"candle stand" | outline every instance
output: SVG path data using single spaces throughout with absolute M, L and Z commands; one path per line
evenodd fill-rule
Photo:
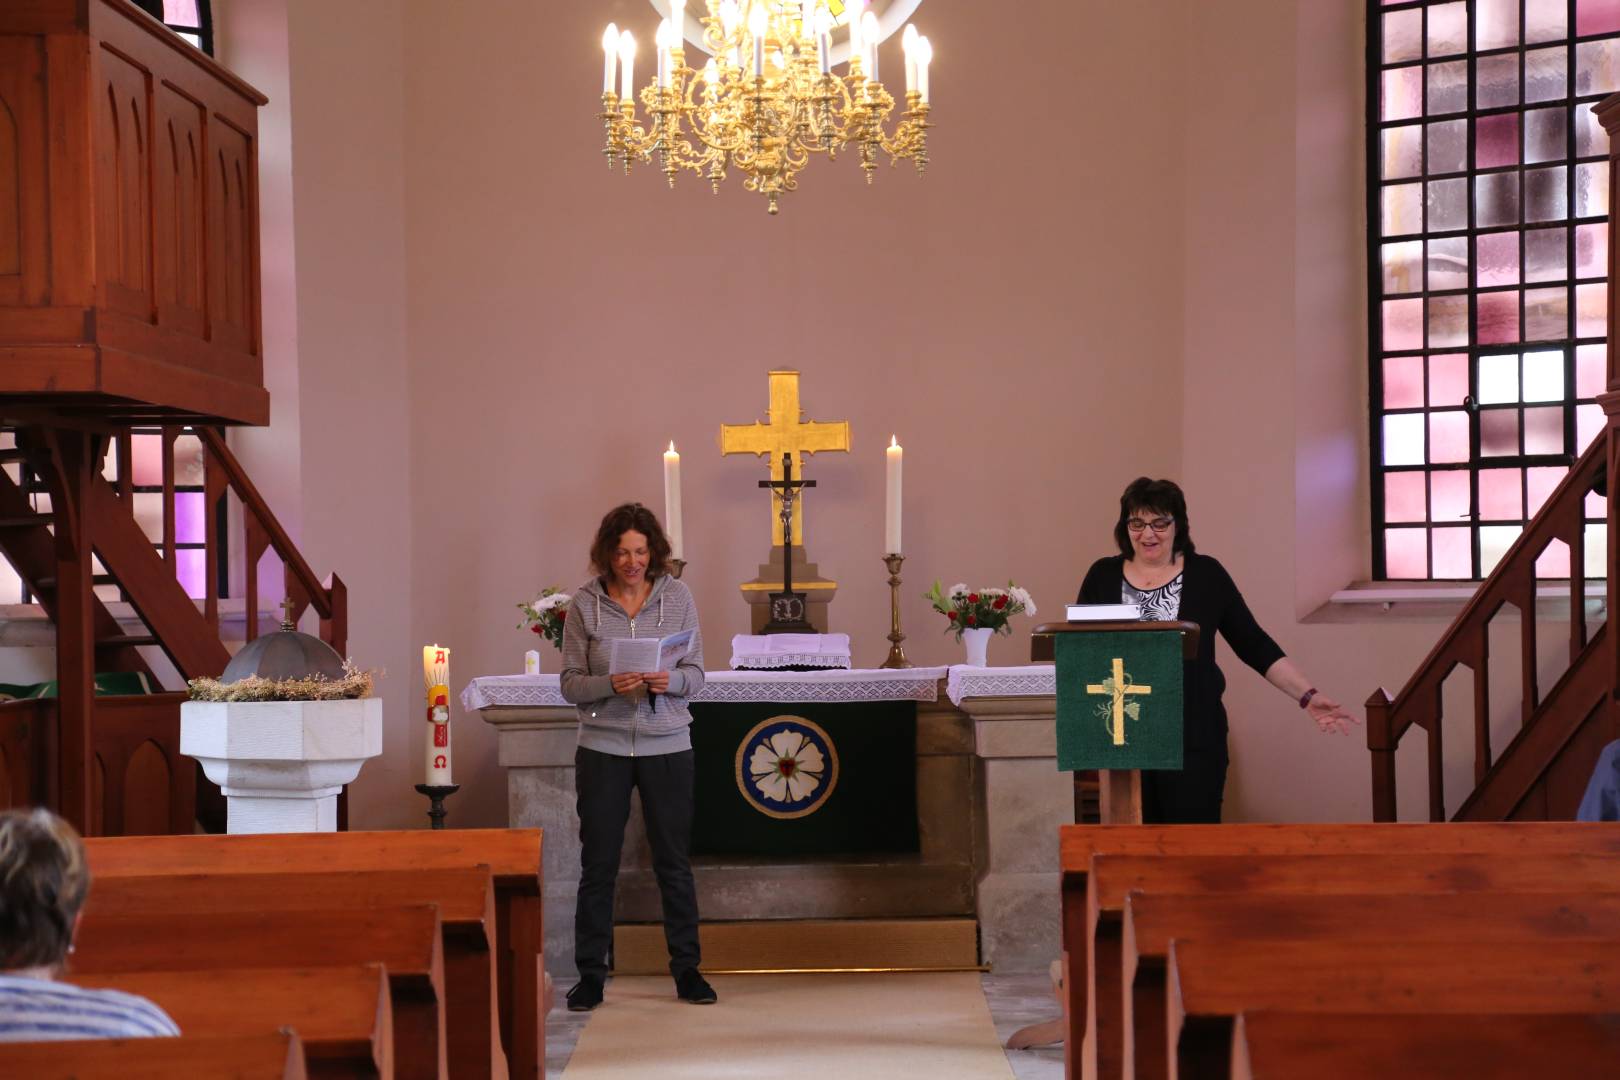
M 901 644 L 905 636 L 901 631 L 899 588 L 901 582 L 900 571 L 904 558 L 902 554 L 890 554 L 883 557 L 890 576 L 888 581 L 891 588 L 891 631 L 888 637 L 891 645 L 887 659 L 880 667 L 886 669 L 897 669 L 912 668 L 912 663 L 906 658 Z
M 444 800 L 459 790 L 459 785 L 439 785 L 417 784 L 414 790 L 430 798 L 430 807 L 428 811 L 432 830 L 443 830 L 447 811 L 444 805 Z
M 672 576 L 677 580 L 681 579 L 686 564 L 685 560 L 671 557 L 667 562 Z

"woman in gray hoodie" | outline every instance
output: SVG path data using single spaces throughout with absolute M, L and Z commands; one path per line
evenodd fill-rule
M 577 708 L 580 723 L 576 760 L 577 811 L 580 821 L 581 875 L 576 905 L 575 958 L 580 980 L 566 995 L 570 1011 L 590 1011 L 602 1002 L 612 935 L 613 900 L 632 788 L 639 789 L 662 902 L 665 935 L 678 997 L 693 1004 L 713 1004 L 716 994 L 699 971 L 698 909 L 689 853 L 694 807 L 694 766 L 688 700 L 705 682 L 696 608 L 688 588 L 667 572 L 671 547 L 654 513 L 639 504 L 623 504 L 605 515 L 591 548 L 592 578 L 576 590 L 564 620 L 561 692 Z M 669 671 L 609 674 L 612 642 L 621 638 L 660 638 L 692 628 L 692 646 Z

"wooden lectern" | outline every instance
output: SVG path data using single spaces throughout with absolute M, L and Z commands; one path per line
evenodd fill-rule
M 1171 622 L 1080 621 L 1039 624 L 1032 633 L 1030 659 L 1058 661 L 1057 636 L 1065 634 L 1175 634 L 1179 636 L 1183 661 L 1192 659 L 1197 653 L 1200 631 L 1196 623 L 1181 621 Z M 1080 781 L 1080 770 L 1096 769 L 1098 774 L 1100 820 L 1105 824 L 1140 824 L 1142 820 L 1142 802 L 1140 768 L 1113 768 L 1107 755 L 1097 755 L 1079 763 L 1075 773 L 1075 820 L 1082 821 Z M 1091 674 L 1067 671 L 1059 660 L 1057 675 L 1060 697 L 1068 679 L 1091 679 Z M 1114 694 L 1115 721 L 1123 734 L 1123 719 L 1120 713 L 1126 696 L 1133 691 L 1122 686 Z M 1182 717 L 1176 715 L 1174 737 L 1179 742 Z M 1102 691 L 1102 686 L 1091 687 L 1092 692 Z M 1160 716 L 1158 723 L 1173 722 Z

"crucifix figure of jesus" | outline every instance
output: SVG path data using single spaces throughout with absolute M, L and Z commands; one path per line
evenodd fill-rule
M 770 403 L 767 423 L 723 424 L 721 428 L 721 450 L 724 455 L 749 454 L 764 456 L 770 460 L 772 484 L 778 484 L 791 474 L 804 475 L 802 454 L 833 451 L 847 452 L 851 446 L 849 421 L 803 421 L 799 392 L 799 371 L 779 370 L 769 372 Z M 782 488 L 772 494 L 772 544 L 779 546 L 786 544 L 785 536 L 792 537 L 789 545 L 803 545 L 803 511 L 796 515 L 783 515 Z
M 1111 707 L 1109 728 L 1114 746 L 1123 746 L 1125 742 L 1125 723 L 1127 704 L 1127 695 L 1151 695 L 1151 687 L 1130 685 L 1123 667 L 1123 658 L 1112 659 L 1112 677 L 1100 684 L 1087 684 L 1087 694 L 1111 695 Z M 1133 713 L 1136 707 L 1132 704 Z
M 806 617 L 806 597 L 804 592 L 794 592 L 792 576 L 792 545 L 784 545 L 783 580 L 782 592 L 770 594 L 770 618 L 764 629 L 763 633 L 815 633 L 815 628 Z M 795 480 L 791 454 L 783 452 L 781 465 L 782 480 L 759 481 L 759 487 L 771 489 L 780 503 L 780 523 L 784 536 L 793 534 L 793 505 L 803 488 L 816 487 L 816 480 Z

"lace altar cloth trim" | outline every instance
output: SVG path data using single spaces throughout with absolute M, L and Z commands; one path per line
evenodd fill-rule
M 1048 696 L 1055 696 L 1055 668 L 1049 665 L 1036 665 L 1013 667 L 971 667 L 964 664 L 950 667 L 945 694 L 953 705 L 959 706 L 963 700 L 970 698 Z
M 848 670 L 850 666 L 850 657 L 848 653 L 838 656 L 820 652 L 796 654 L 790 653 L 750 656 L 732 655 L 732 665 L 734 669 L 756 670 L 782 669 L 792 667 L 812 667 L 829 670 Z
M 704 689 L 691 700 L 702 702 L 780 702 L 785 703 L 879 701 L 937 701 L 939 681 L 948 675 L 945 666 L 899 670 L 863 669 L 804 672 L 757 671 L 708 671 Z M 470 712 L 489 707 L 520 707 L 567 706 L 560 693 L 559 675 L 486 676 L 475 678 L 461 694 L 462 706 Z

